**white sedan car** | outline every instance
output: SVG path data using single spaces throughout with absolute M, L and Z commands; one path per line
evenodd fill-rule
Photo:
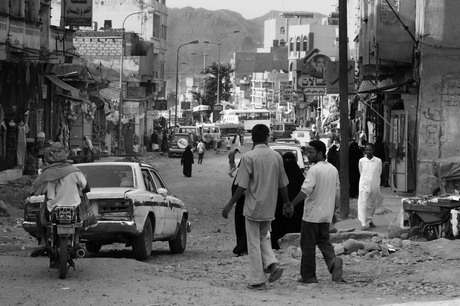
M 87 178 L 91 191 L 87 194 L 98 222 L 96 226 L 81 233 L 81 237 L 89 252 L 98 252 L 103 244 L 124 243 L 128 246 L 132 246 L 134 257 L 139 260 L 146 260 L 151 254 L 153 241 L 168 241 L 171 253 L 183 253 L 186 247 L 187 235 L 189 229 L 188 212 L 183 202 L 170 193 L 158 172 L 149 165 L 131 162 L 101 162 L 97 163 L 75 164 Z M 26 199 L 23 227 L 31 235 L 36 236 L 36 219 L 40 203 L 44 201 L 44 196 L 34 196 Z

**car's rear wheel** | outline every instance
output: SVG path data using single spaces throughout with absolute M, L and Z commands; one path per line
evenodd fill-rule
M 152 224 L 150 218 L 147 217 L 146 221 L 144 225 L 143 230 L 140 236 L 134 238 L 132 243 L 132 247 L 135 259 L 142 261 L 149 258 L 152 250 L 153 230 Z
M 173 254 L 180 254 L 184 252 L 186 247 L 187 239 L 187 222 L 185 218 L 182 218 L 181 224 L 179 229 L 174 239 L 173 239 L 169 241 L 169 245 L 170 249 Z
M 102 246 L 102 244 L 94 242 L 87 242 L 86 241 L 85 246 L 87 250 L 88 251 L 94 253 L 98 253 L 100 250 Z

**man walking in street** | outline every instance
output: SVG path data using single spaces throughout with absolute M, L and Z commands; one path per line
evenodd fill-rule
M 366 143 L 364 153 L 366 155 L 359 160 L 359 170 L 360 174 L 358 204 L 358 218 L 361 223 L 362 229 L 363 231 L 376 226 L 373 222 L 373 216 L 377 207 L 381 206 L 383 201 L 383 197 L 380 190 L 380 178 L 382 171 L 382 162 L 380 158 L 374 156 L 374 145 L 371 143 Z
M 302 219 L 300 244 L 302 252 L 300 273 L 301 277 L 298 281 L 301 283 L 317 283 L 315 253 L 317 244 L 322 253 L 328 269 L 332 276 L 332 280 L 336 282 L 342 281 L 342 258 L 336 256 L 330 240 L 329 228 L 333 217 L 336 205 L 340 202 L 340 190 L 339 175 L 337 169 L 332 165 L 326 161 L 326 146 L 321 140 L 314 140 L 309 142 L 308 146 L 306 150 L 308 159 L 310 163 L 314 164 L 309 170 L 300 191 L 291 203 L 284 204 L 284 211 L 286 216 L 292 215 L 295 205 L 304 200 L 304 213 Z M 330 191 L 335 186 L 335 192 Z
M 214 131 L 212 135 L 213 135 L 213 146 L 214 150 L 217 150 L 218 146 L 218 142 L 219 143 L 221 139 L 221 135 L 218 129 L 216 129 L 218 128 L 214 129 Z
M 250 265 L 250 281 L 248 288 L 255 290 L 265 290 L 267 279 L 266 273 L 271 273 L 267 281 L 274 282 L 282 276 L 284 269 L 278 263 L 271 246 L 271 240 L 268 234 L 271 222 L 274 218 L 276 207 L 278 190 L 282 197 L 284 205 L 290 205 L 287 189 L 288 179 L 285 172 L 281 155 L 268 147 L 269 128 L 262 124 L 256 124 L 252 130 L 252 137 L 254 148 L 242 156 L 235 183 L 238 187 L 225 207 L 222 212 L 223 217 L 227 218 L 230 211 L 239 198 L 246 192 L 243 213 L 245 220 L 246 232 Z
M 198 164 L 202 164 L 203 159 L 205 150 L 205 146 L 202 140 L 200 139 L 197 145 L 198 157 Z
M 211 148 L 213 140 L 213 136 L 210 132 L 210 130 L 208 130 L 206 134 L 204 136 L 206 148 L 206 150 L 209 150 Z
M 230 152 L 228 156 L 229 160 L 229 171 L 228 173 L 230 177 L 234 177 L 233 174 L 236 170 L 237 169 L 235 161 L 235 157 L 236 153 L 240 152 L 239 149 L 234 149 L 234 150 Z

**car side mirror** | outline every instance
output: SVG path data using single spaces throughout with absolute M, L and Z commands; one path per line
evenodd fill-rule
M 168 190 L 164 188 L 159 188 L 157 189 L 157 193 L 158 193 L 163 196 L 167 196 L 168 194 Z

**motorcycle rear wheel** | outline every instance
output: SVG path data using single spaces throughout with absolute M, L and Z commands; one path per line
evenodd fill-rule
M 68 258 L 67 237 L 63 236 L 60 236 L 58 240 L 59 242 L 57 246 L 58 250 L 58 260 L 59 264 L 58 266 L 59 278 L 61 279 L 65 279 L 67 274 L 67 264 Z

